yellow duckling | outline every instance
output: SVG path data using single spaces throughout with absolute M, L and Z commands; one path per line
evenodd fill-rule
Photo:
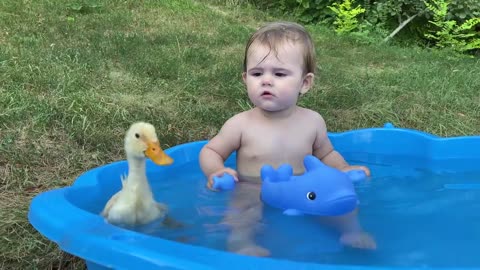
M 166 154 L 164 152 L 160 146 L 154 127 L 150 124 L 143 122 L 139 122 L 133 124 L 126 133 L 125 142 L 125 150 L 129 169 L 128 176 L 121 176 L 122 184 L 122 189 L 110 198 L 101 214 L 112 224 L 133 226 L 146 224 L 156 219 L 164 218 L 168 211 L 167 206 L 154 200 L 146 175 L 146 157 L 150 158 L 153 162 L 159 165 L 170 165 L 174 160 Z

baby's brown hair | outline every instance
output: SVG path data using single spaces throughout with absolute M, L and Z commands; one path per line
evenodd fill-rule
M 289 41 L 294 42 L 298 42 L 303 45 L 304 74 L 315 73 L 316 67 L 316 58 L 314 45 L 311 37 L 304 27 L 296 23 L 290 22 L 274 22 L 265 25 L 252 34 L 247 43 L 245 50 L 243 69 L 245 73 L 247 70 L 247 61 L 248 51 L 250 47 L 254 42 L 258 42 L 262 45 L 267 45 L 277 56 L 277 46 L 283 42 Z

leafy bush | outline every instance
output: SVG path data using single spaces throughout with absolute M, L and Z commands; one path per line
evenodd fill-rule
M 305 23 L 316 23 L 331 19 L 333 15 L 328 7 L 340 1 L 336 0 L 281 0 L 277 1 L 273 0 L 251 0 L 251 3 L 262 9 L 274 10 L 278 10 L 288 14 L 293 13 L 296 18 Z M 358 3 L 366 10 L 365 17 L 370 20 L 374 18 L 383 23 L 390 19 L 397 21 L 399 16 L 411 16 L 412 14 L 423 13 L 428 19 L 431 15 L 422 1 L 414 0 L 360 0 Z M 476 0 L 452 0 L 447 15 L 447 19 L 462 22 L 472 18 L 480 17 L 480 1 Z
M 293 16 L 300 22 L 307 24 L 315 24 L 320 23 L 336 26 L 336 32 L 348 32 L 358 28 L 362 33 L 357 34 L 370 36 L 374 33 L 385 37 L 394 30 L 401 30 L 400 34 L 394 37 L 398 40 L 399 36 L 410 43 L 418 41 L 423 42 L 432 41 L 439 47 L 457 47 L 461 51 L 476 50 L 480 29 L 478 22 L 480 15 L 480 0 L 449 0 L 448 8 L 441 20 L 432 9 L 427 7 L 424 1 L 412 0 L 356 0 L 359 5 L 358 10 L 346 8 L 345 3 L 352 0 L 344 0 L 344 4 L 339 0 L 281 0 L 277 1 L 271 0 L 250 0 L 252 4 L 262 9 L 272 10 Z M 357 12 L 363 10 L 365 12 Z
M 450 2 L 443 0 L 429 0 L 432 2 L 430 3 L 424 0 L 428 10 L 433 13 L 433 20 L 428 21 L 435 26 L 435 29 L 425 34 L 425 37 L 435 41 L 435 46 L 442 48 L 450 48 L 457 51 L 462 52 L 478 49 L 480 49 L 480 36 L 475 31 L 475 26 L 480 25 L 480 18 L 471 18 L 459 25 L 455 20 L 448 20 L 447 16 Z
M 480 18 L 480 1 L 476 0 L 452 0 L 449 6 L 449 9 L 447 15 L 447 19 L 451 20 L 455 20 L 461 22 L 463 22 L 469 19 L 476 18 Z
M 357 5 L 354 9 L 352 6 L 354 0 L 344 0 L 341 4 L 335 3 L 331 6 L 327 7 L 334 12 L 336 16 L 335 21 L 332 23 L 336 26 L 334 30 L 338 33 L 347 33 L 352 31 L 358 27 L 358 21 L 357 16 L 365 12 L 365 9 Z

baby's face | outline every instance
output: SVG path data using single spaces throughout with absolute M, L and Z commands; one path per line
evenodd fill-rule
M 290 42 L 285 42 L 277 47 L 277 55 L 267 46 L 255 42 L 249 47 L 247 58 L 247 71 L 242 75 L 248 92 L 248 96 L 254 105 L 270 112 L 281 111 L 288 109 L 295 105 L 300 93 L 305 93 L 309 88 L 313 79 L 313 74 L 310 73 L 306 75 L 303 74 L 303 51 L 301 45 Z

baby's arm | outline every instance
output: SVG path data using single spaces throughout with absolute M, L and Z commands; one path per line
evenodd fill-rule
M 327 132 L 326 125 L 324 119 L 318 114 L 317 122 L 317 126 L 318 126 L 316 139 L 313 146 L 313 155 L 320 159 L 324 163 L 332 167 L 339 169 L 343 171 L 358 170 L 364 170 L 367 176 L 371 175 L 370 174 L 370 170 L 364 166 L 353 165 L 349 165 L 345 160 L 342 155 L 335 150 L 328 137 Z
M 232 175 L 237 182 L 238 180 L 238 175 L 236 171 L 230 168 L 224 167 L 224 162 L 232 152 L 238 149 L 240 145 L 241 135 L 241 123 L 240 119 L 237 115 L 228 120 L 223 126 L 218 134 L 207 143 L 202 149 L 200 153 L 200 165 L 202 170 L 208 179 L 207 185 L 211 190 L 213 182 L 213 177 L 223 175 L 224 173 L 228 173 Z

